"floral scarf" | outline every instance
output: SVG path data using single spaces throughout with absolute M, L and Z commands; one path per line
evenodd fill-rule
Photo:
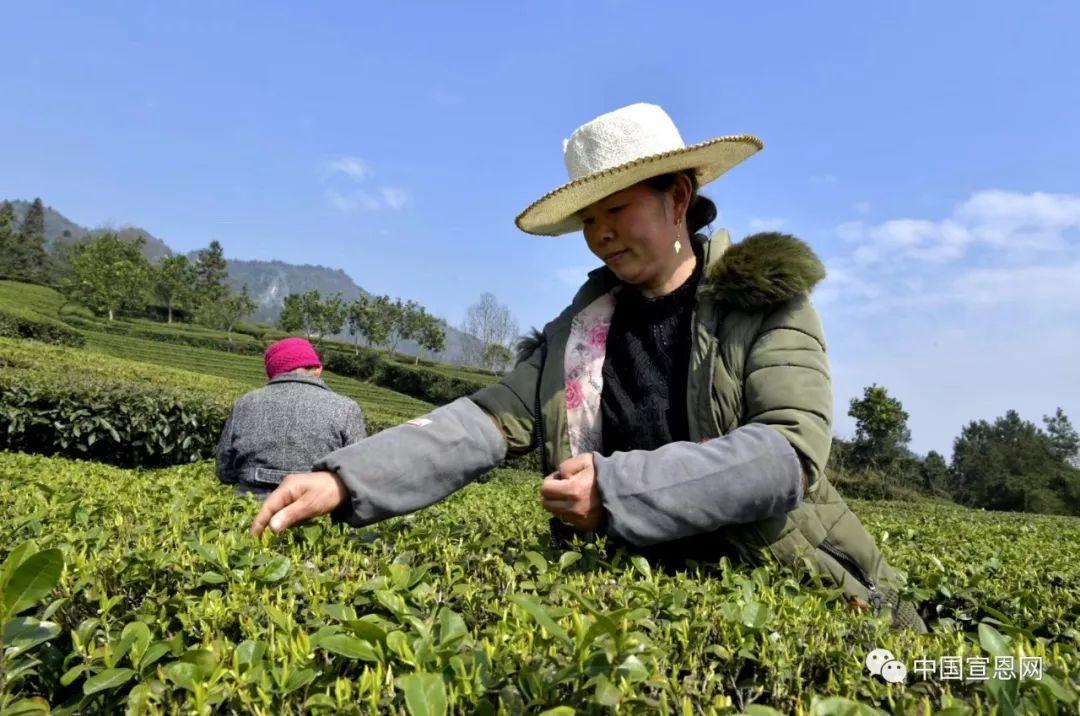
M 569 442 L 572 456 L 588 452 L 601 450 L 601 396 L 603 388 L 602 370 L 605 358 L 607 337 L 615 307 L 615 296 L 609 292 L 596 299 L 573 318 L 564 358 L 565 396 Z

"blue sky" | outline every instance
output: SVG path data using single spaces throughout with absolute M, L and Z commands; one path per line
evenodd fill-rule
M 872 381 L 887 386 L 910 412 L 914 449 L 951 452 L 951 441 L 969 419 L 994 417 L 1013 407 L 1036 422 L 1060 404 L 1080 423 L 1080 63 L 1075 37 L 1080 8 L 1075 2 L 670 4 L 621 2 L 465 3 L 5 3 L 5 41 L 0 47 L 0 198 L 41 198 L 80 224 L 141 225 L 182 251 L 220 239 L 229 257 L 313 263 L 343 268 L 366 290 L 417 300 L 456 325 L 480 294 L 489 290 L 510 307 L 520 326 L 541 325 L 561 310 L 594 260 L 579 234 L 553 240 L 521 234 L 511 220 L 525 205 L 565 180 L 560 143 L 574 128 L 598 114 L 635 101 L 655 102 L 671 113 L 687 142 L 744 131 L 762 137 L 766 149 L 706 188 L 736 239 L 760 228 L 779 228 L 807 239 L 826 262 L 831 276 L 816 294 L 830 344 L 839 434 L 852 433 L 846 403 Z

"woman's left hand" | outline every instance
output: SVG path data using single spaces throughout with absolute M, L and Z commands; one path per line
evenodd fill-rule
M 597 484 L 593 454 L 589 452 L 571 458 L 561 463 L 558 470 L 544 478 L 541 490 L 541 495 L 543 507 L 565 523 L 581 531 L 592 531 L 597 529 L 604 523 L 606 516 Z

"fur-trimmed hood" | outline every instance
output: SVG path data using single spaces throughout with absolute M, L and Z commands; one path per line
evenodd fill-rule
M 703 279 L 705 285 L 704 290 L 721 303 L 741 309 L 757 309 L 784 302 L 811 291 L 825 276 L 824 265 L 809 246 L 798 238 L 787 234 L 769 232 L 755 234 L 728 248 L 709 266 Z

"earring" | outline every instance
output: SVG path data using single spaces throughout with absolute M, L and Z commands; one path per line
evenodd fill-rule
M 676 225 L 676 229 L 674 246 L 674 250 L 677 255 L 681 250 L 680 232 L 679 227 L 679 223 L 677 220 Z

